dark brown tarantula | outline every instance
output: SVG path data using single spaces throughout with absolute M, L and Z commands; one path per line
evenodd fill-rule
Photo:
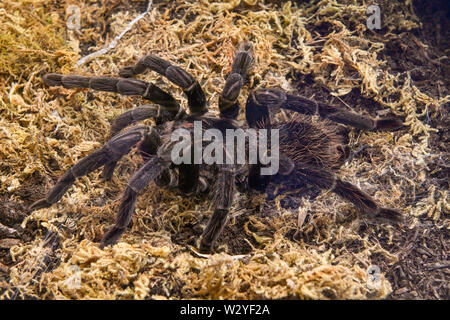
M 177 186 L 179 190 L 187 194 L 213 190 L 215 194 L 215 209 L 202 236 L 199 251 L 210 252 L 216 240 L 225 226 L 236 188 L 264 191 L 268 185 L 281 182 L 290 188 L 296 188 L 301 185 L 310 185 L 322 189 L 330 190 L 352 203 L 364 213 L 394 221 L 400 221 L 402 216 L 398 211 L 379 206 L 369 195 L 350 183 L 340 180 L 335 173 L 345 161 L 349 151 L 330 120 L 367 130 L 392 130 L 401 126 L 402 122 L 396 119 L 375 119 L 344 110 L 336 106 L 315 102 L 302 97 L 288 94 L 278 89 L 261 89 L 252 92 L 247 100 L 245 114 L 248 127 L 255 129 L 279 130 L 279 173 L 272 175 L 262 175 L 263 162 L 242 166 L 244 170 L 233 164 L 174 164 L 170 157 L 173 144 L 170 139 L 172 132 L 180 127 L 191 131 L 194 121 L 201 121 L 204 129 L 218 129 L 226 136 L 226 129 L 239 129 L 239 124 L 236 119 L 240 109 L 238 97 L 253 61 L 253 49 L 249 43 L 244 43 L 240 47 L 233 61 L 231 73 L 227 76 L 225 85 L 219 100 L 220 118 L 208 114 L 205 95 L 199 83 L 185 70 L 154 55 L 147 55 L 134 66 L 126 67 L 120 71 L 121 78 L 101 77 L 89 77 L 73 75 L 48 74 L 43 77 L 45 84 L 52 86 L 62 86 L 66 88 L 90 88 L 95 90 L 114 92 L 125 95 L 138 95 L 157 104 L 140 106 L 119 116 L 112 124 L 110 138 L 103 147 L 86 156 L 64 173 L 45 198 L 37 201 L 31 206 L 31 210 L 48 207 L 60 200 L 77 178 L 85 175 L 103 166 L 103 177 L 107 180 L 111 178 L 117 162 L 136 145 L 145 162 L 131 178 L 122 197 L 115 224 L 103 237 L 100 247 L 115 244 L 130 223 L 138 194 L 154 181 L 160 186 Z M 182 88 L 187 97 L 189 114 L 184 111 L 174 97 L 151 83 L 128 78 L 144 72 L 147 68 L 155 71 Z M 282 108 L 298 112 L 290 121 L 274 124 L 274 114 Z M 148 118 L 154 118 L 156 126 L 138 125 L 126 131 L 120 131 L 127 126 Z M 310 115 L 317 115 L 326 119 L 320 122 L 312 122 Z M 208 184 L 214 184 L 215 188 L 209 188 Z

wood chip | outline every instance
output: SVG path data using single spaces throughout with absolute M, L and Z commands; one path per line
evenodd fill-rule
M 401 295 L 409 291 L 409 289 L 405 287 L 398 289 L 393 293 L 396 295 Z
M 12 247 L 21 243 L 22 242 L 18 239 L 6 238 L 0 240 L 0 248 L 3 249 L 8 249 Z

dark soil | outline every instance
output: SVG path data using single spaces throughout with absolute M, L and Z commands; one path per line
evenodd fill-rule
M 450 299 L 450 263 L 448 255 L 450 232 L 444 228 L 438 228 L 435 221 L 422 217 L 421 223 L 411 230 L 405 229 L 395 231 L 392 243 L 387 236 L 377 238 L 383 248 L 399 256 L 399 261 L 390 267 L 382 256 L 372 257 L 372 262 L 384 270 L 389 270 L 386 275 L 393 287 L 393 292 L 390 296 L 391 299 Z M 450 66 L 449 61 L 450 45 L 450 4 L 439 1 L 414 1 L 414 8 L 423 26 L 417 31 L 405 32 L 386 42 L 383 58 L 387 61 L 391 72 L 410 74 L 414 84 L 423 92 L 435 98 L 440 98 L 449 94 L 450 82 Z M 430 106 L 436 110 L 437 117 L 424 119 L 430 126 L 439 129 L 438 133 L 433 133 L 430 142 L 432 153 L 440 154 L 442 161 L 432 164 L 428 183 L 436 185 L 441 190 L 449 189 L 449 152 L 450 142 L 448 105 Z M 376 117 L 376 111 L 382 109 L 381 105 L 360 95 L 359 90 L 354 90 L 340 100 L 329 95 L 329 91 L 314 82 L 310 75 L 295 75 L 297 88 L 301 94 L 319 101 L 330 101 L 343 107 L 350 106 L 359 112 L 364 111 Z M 418 202 L 421 197 L 417 196 L 412 202 Z
M 450 299 L 450 261 L 448 255 L 450 232 L 444 228 L 438 228 L 434 220 L 422 218 L 420 224 L 411 230 L 406 229 L 396 230 L 391 243 L 387 236 L 375 239 L 387 250 L 399 256 L 399 262 L 390 267 L 382 256 L 372 257 L 372 262 L 384 270 L 389 270 L 386 275 L 393 287 L 393 292 L 390 296 L 391 299 Z M 382 57 L 388 62 L 389 72 L 404 74 L 409 73 L 414 85 L 431 97 L 440 98 L 449 94 L 450 82 L 450 3 L 437 0 L 431 1 L 413 1 L 414 9 L 423 26 L 417 31 L 405 32 L 385 42 L 385 49 Z M 441 154 L 441 161 L 431 165 L 428 183 L 436 185 L 440 190 L 449 190 L 450 158 L 449 105 L 429 106 L 437 113 L 437 117 L 423 119 L 431 126 L 440 130 L 431 134 L 430 145 L 432 153 Z M 382 106 L 370 99 L 363 97 L 357 89 L 338 99 L 331 96 L 328 89 L 314 82 L 310 75 L 295 74 L 287 76 L 296 78 L 298 92 L 307 97 L 314 96 L 315 100 L 341 105 L 344 109 L 350 106 L 358 112 L 364 111 L 376 117 L 376 110 L 382 110 Z M 325 34 L 332 31 L 322 24 L 317 32 Z M 412 203 L 419 201 L 422 197 L 416 196 Z M 380 40 L 380 34 L 372 35 Z
M 422 219 L 420 224 L 413 229 L 402 232 L 396 232 L 395 237 L 400 241 L 395 241 L 397 248 L 392 250 L 399 253 L 399 262 L 393 266 L 387 276 L 393 286 L 392 299 L 450 299 L 450 263 L 448 255 L 450 234 L 445 228 L 439 229 L 432 220 Z M 422 28 L 416 33 L 409 33 L 399 36 L 398 43 L 388 47 L 387 57 L 398 66 L 398 72 L 411 72 L 411 76 L 418 88 L 431 96 L 439 98 L 449 94 L 450 82 L 449 74 L 450 68 L 448 56 L 450 52 L 450 3 L 434 0 L 432 1 L 414 1 L 414 9 L 422 23 Z M 436 172 L 429 177 L 431 183 L 437 184 L 441 190 L 449 189 L 449 149 L 450 143 L 448 105 L 435 106 L 438 116 L 428 120 L 431 126 L 439 129 L 439 132 L 432 135 L 431 144 L 432 152 L 442 154 L 442 162 L 434 163 L 434 167 L 430 168 L 430 172 Z M 426 44 L 426 48 L 422 47 L 419 43 Z M 386 249 L 390 246 L 386 242 Z

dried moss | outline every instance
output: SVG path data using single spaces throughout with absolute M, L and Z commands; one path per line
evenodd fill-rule
M 351 132 L 350 145 L 355 148 L 367 144 L 370 161 L 360 156 L 342 168 L 340 175 L 372 194 L 382 205 L 400 208 L 411 220 L 407 228 L 419 223 L 419 216 L 428 215 L 448 226 L 448 192 L 426 182 L 428 165 L 440 155 L 431 154 L 428 145 L 429 134 L 433 129 L 423 121 L 424 113 L 449 100 L 447 96 L 439 101 L 425 94 L 413 85 L 408 77 L 392 74 L 380 54 L 385 44 L 365 29 L 365 5 L 360 1 L 314 1 L 303 4 L 235 0 L 223 2 L 195 1 L 160 1 L 148 17 L 140 21 L 109 54 L 76 68 L 75 59 L 86 39 L 96 39 L 96 44 L 90 50 L 101 49 L 139 13 L 132 11 L 119 11 L 112 16 L 107 40 L 94 32 L 104 13 L 95 3 L 80 2 L 87 26 L 78 33 L 66 33 L 62 9 L 36 1 L 3 2 L 0 6 L 0 69 L 2 73 L 0 134 L 1 176 L 0 192 L 20 202 L 16 192 L 24 182 L 33 177 L 43 183 L 35 186 L 45 192 L 63 171 L 104 142 L 112 118 L 143 101 L 137 98 L 59 88 L 44 88 L 38 76 L 43 72 L 53 71 L 91 75 L 117 74 L 120 67 L 133 63 L 145 53 L 157 54 L 189 70 L 200 82 L 208 96 L 209 105 L 217 112 L 216 103 L 232 61 L 234 46 L 244 40 L 253 42 L 256 56 L 255 66 L 250 77 L 250 87 L 278 86 L 295 93 L 292 83 L 285 78 L 289 74 L 309 75 L 336 97 L 344 96 L 355 89 L 396 115 L 405 117 L 408 129 L 395 133 Z M 96 242 L 112 222 L 117 208 L 117 197 L 141 159 L 131 154 L 120 164 L 112 182 L 104 183 L 97 172 L 78 180 L 60 202 L 51 208 L 32 213 L 24 222 L 24 226 L 32 221 L 59 235 L 61 245 L 52 249 L 44 245 L 43 234 L 32 242 L 12 247 L 11 254 L 17 263 L 10 271 L 11 283 L 3 298 L 17 297 L 16 287 L 22 295 L 50 299 L 192 298 L 209 299 L 304 298 L 316 299 L 383 298 L 391 292 L 391 286 L 382 273 L 378 288 L 369 287 L 366 273 L 373 255 L 379 254 L 392 264 L 397 260 L 396 255 L 383 248 L 373 235 L 391 236 L 393 226 L 372 225 L 364 236 L 359 232 L 360 226 L 371 223 L 356 217 L 351 206 L 329 193 L 323 193 L 313 202 L 304 199 L 297 210 L 284 209 L 280 204 L 282 196 L 271 202 L 240 195 L 235 203 L 229 229 L 239 233 L 252 251 L 233 256 L 239 249 L 229 247 L 224 238 L 221 252 L 207 257 L 198 254 L 190 246 L 197 238 L 190 227 L 204 223 L 212 211 L 212 202 L 201 199 L 191 199 L 151 186 L 145 195 L 139 198 L 132 227 L 115 247 L 100 250 Z M 389 24 L 391 33 L 416 27 L 417 21 L 409 3 L 392 9 L 400 23 Z M 142 76 L 145 80 L 158 82 L 184 102 L 181 90 L 161 81 L 157 75 L 150 73 Z M 81 280 L 80 288 L 69 288 L 66 281 L 73 275 L 75 265 Z M 43 259 L 55 260 L 55 266 L 40 274 Z M 321 35 L 312 31 L 324 24 L 330 25 L 331 31 Z M 411 201 L 419 190 L 428 194 L 418 202 Z M 243 106 L 249 90 L 246 86 L 240 99 Z M 245 221 L 243 229 L 236 221 L 243 217 Z

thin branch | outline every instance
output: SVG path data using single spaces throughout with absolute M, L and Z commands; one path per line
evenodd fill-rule
M 130 22 L 127 26 L 119 35 L 114 38 L 108 46 L 92 53 L 86 56 L 85 56 L 76 62 L 76 66 L 80 66 L 88 61 L 92 60 L 92 59 L 104 54 L 105 54 L 117 46 L 118 42 L 133 26 L 136 23 L 143 18 L 149 13 L 152 6 L 152 0 L 149 0 L 149 2 L 146 11 L 141 14 Z

